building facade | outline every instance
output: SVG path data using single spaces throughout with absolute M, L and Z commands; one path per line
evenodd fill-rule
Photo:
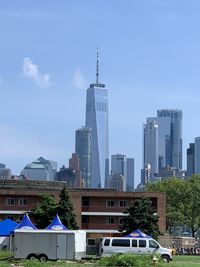
M 135 163 L 134 158 L 126 158 L 127 166 L 127 174 L 126 187 L 126 191 L 134 191 L 135 185 L 135 177 L 134 173 L 135 169 Z
M 39 157 L 38 159 L 29 164 L 25 166 L 21 173 L 21 174 L 25 179 L 36 180 L 52 181 L 55 179 L 57 170 L 57 162 L 49 160 L 44 159 L 43 157 Z
M 187 176 L 191 176 L 190 177 L 195 173 L 195 143 L 191 143 L 190 142 L 189 147 L 187 150 Z
M 115 230 L 119 229 L 123 217 L 126 216 L 123 212 L 129 207 L 133 205 L 134 201 L 144 197 L 148 197 L 152 200 L 152 205 L 157 211 L 159 218 L 159 222 L 158 222 L 161 232 L 165 233 L 166 227 L 166 197 L 165 193 L 151 192 L 117 192 L 116 190 L 108 189 L 68 188 L 69 195 L 73 204 L 74 211 L 77 218 L 77 222 L 81 229 L 90 229 L 94 231 L 99 230 L 106 230 L 111 233 Z M 0 180 L 0 219 L 10 218 L 16 221 L 20 221 L 24 213 L 28 213 L 40 203 L 42 199 L 41 194 L 45 193 L 55 197 L 57 203 L 59 200 L 59 195 L 65 183 L 59 182 L 33 181 L 15 180 Z
M 0 163 L 0 179 L 4 179 L 2 180 L 7 179 L 11 179 L 11 171 L 8 167 L 7 169 L 6 166 L 7 165 Z
M 194 164 L 195 168 L 195 172 L 193 173 L 198 174 L 200 174 L 200 137 L 196 137 L 195 140 L 195 154 L 194 152 L 195 156 L 195 160 L 193 161 L 195 161 Z
M 157 117 L 147 118 L 146 123 L 143 129 L 143 171 L 145 168 L 145 166 L 150 165 L 151 174 L 150 175 L 151 179 L 154 180 L 162 170 L 169 166 L 171 168 L 178 170 L 182 170 L 182 111 L 177 109 L 162 109 L 157 111 Z
M 97 53 L 97 64 L 96 83 L 89 85 L 91 86 L 87 89 L 86 108 L 86 115 L 85 126 L 91 128 L 92 134 L 92 172 L 91 187 L 96 188 L 105 188 L 106 181 L 109 176 L 109 147 L 108 124 L 108 91 L 104 84 L 99 83 L 98 76 L 99 78 L 98 65 L 99 64 L 98 57 Z
M 160 132 L 163 131 L 163 135 L 164 139 L 159 141 L 159 147 L 161 147 L 161 145 L 166 148 L 165 149 L 165 153 L 161 154 L 159 150 L 159 156 L 161 156 L 165 158 L 164 163 L 165 166 L 169 165 L 171 167 L 182 170 L 182 111 L 177 109 L 162 109 L 157 111 L 158 122 L 160 130 Z
M 76 130 L 75 145 L 75 152 L 78 157 L 79 157 L 80 163 L 80 169 L 82 178 L 85 185 L 85 187 L 91 187 L 91 182 L 92 162 L 92 139 L 91 128 L 86 127 L 82 127 Z

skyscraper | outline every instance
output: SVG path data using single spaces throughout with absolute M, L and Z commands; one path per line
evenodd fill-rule
M 109 148 L 108 125 L 108 91 L 104 84 L 99 83 L 99 63 L 98 50 L 97 52 L 96 78 L 96 82 L 94 84 L 90 84 L 90 86 L 87 90 L 86 107 L 86 115 L 85 126 L 91 128 L 92 134 L 92 170 L 91 187 L 97 187 L 104 188 L 109 175 Z
M 190 143 L 190 145 L 188 149 L 187 150 L 187 176 L 192 176 L 195 172 L 195 145 L 194 143 Z
M 157 117 L 147 118 L 145 125 L 144 123 L 143 136 L 143 171 L 146 167 L 144 166 L 149 166 L 150 173 L 150 177 L 153 178 L 160 172 L 165 168 L 169 168 L 170 167 L 174 169 L 181 170 L 182 168 L 182 111 L 175 109 L 162 109 L 157 111 Z
M 195 168 L 195 172 L 193 173 L 198 174 L 200 174 L 200 137 L 196 137 L 195 140 L 195 154 L 194 152 L 195 156 L 194 164 Z
M 76 154 L 79 158 L 81 175 L 84 183 L 85 187 L 91 187 L 91 167 L 92 161 L 91 163 L 92 157 L 92 149 L 91 144 L 92 146 L 91 139 L 91 128 L 86 127 L 82 127 L 76 130 L 75 145 L 75 152 Z
M 158 173 L 158 130 L 158 126 L 157 119 L 155 118 L 147 118 L 146 123 L 147 124 L 144 124 L 144 141 L 143 152 L 144 150 L 143 159 L 143 167 L 148 164 L 150 165 L 152 175 L 153 174 Z
M 157 111 L 158 122 L 160 130 L 160 132 L 162 131 L 166 134 L 162 134 L 165 136 L 165 140 L 162 144 L 165 148 L 165 154 L 163 155 L 165 158 L 165 166 L 168 165 L 171 167 L 178 169 L 182 169 L 182 111 L 177 109 L 162 109 Z M 161 147 L 161 139 L 159 142 L 159 147 Z M 161 121 L 162 119 L 164 123 L 161 126 Z M 159 150 L 159 154 L 160 156 L 160 152 Z
M 134 173 L 134 168 L 135 170 L 134 166 L 135 162 L 134 164 L 134 158 L 127 158 L 126 161 L 127 171 L 127 175 L 126 188 L 127 186 L 126 190 L 129 191 L 133 191 L 134 189 L 134 178 L 135 180 Z

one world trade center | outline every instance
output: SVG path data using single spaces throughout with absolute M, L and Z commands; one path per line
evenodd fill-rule
M 96 79 L 96 81 L 94 84 L 90 84 L 90 86 L 87 90 L 86 109 L 86 119 L 85 126 L 91 128 L 92 136 L 92 170 L 91 183 L 91 187 L 96 188 L 105 188 L 107 184 L 107 181 L 109 173 L 109 151 L 108 116 L 108 91 L 104 84 L 99 83 L 99 64 L 98 49 L 97 51 Z

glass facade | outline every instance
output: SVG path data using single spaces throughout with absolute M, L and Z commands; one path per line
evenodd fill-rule
M 183 111 L 179 110 L 162 109 L 157 111 L 158 122 L 160 125 L 159 129 L 166 129 L 164 130 L 165 134 L 165 137 L 163 136 L 165 139 L 165 148 L 166 146 L 165 153 L 166 165 L 168 165 L 173 168 L 182 169 L 182 112 Z
M 107 181 L 109 173 L 109 150 L 108 127 L 108 91 L 105 87 L 105 85 L 96 83 L 97 84 L 91 84 L 87 90 L 86 109 L 86 119 L 85 126 L 92 128 L 92 168 L 91 187 L 97 188 L 97 187 L 101 188 L 105 188 Z
M 75 150 L 75 152 L 79 158 L 80 162 L 80 168 L 81 174 L 85 187 L 91 187 L 91 163 L 92 149 L 91 144 L 92 146 L 91 139 L 91 128 L 85 127 L 83 127 L 76 130 Z

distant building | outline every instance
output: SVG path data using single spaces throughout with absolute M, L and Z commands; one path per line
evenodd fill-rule
M 118 175 L 118 176 L 122 175 L 124 178 L 125 187 L 125 191 L 133 191 L 134 189 L 134 158 L 127 158 L 126 155 L 117 153 L 111 156 L 111 171 L 112 175 Z
M 162 109 L 157 111 L 157 117 L 147 118 L 143 128 L 143 169 L 142 173 L 144 174 L 146 166 L 149 164 L 151 165 L 150 181 L 155 179 L 159 175 L 157 174 L 168 166 L 174 169 L 181 170 L 182 168 L 182 111 L 177 109 Z M 145 180 L 143 175 L 140 180 Z
M 99 83 L 99 63 L 98 50 L 97 53 L 97 62 L 96 81 L 94 84 L 90 84 L 90 86 L 87 90 L 86 109 L 86 117 L 85 126 L 91 128 L 92 134 L 92 164 L 91 187 L 96 188 L 105 188 L 106 181 L 109 177 L 109 143 L 108 120 L 108 91 L 104 84 Z
M 92 168 L 91 170 L 92 164 L 92 144 L 91 140 L 92 140 L 91 128 L 86 127 L 82 127 L 76 130 L 75 145 L 75 152 L 78 157 L 79 157 L 80 163 L 80 167 L 81 175 L 85 185 L 85 187 L 91 187 L 91 176 Z
M 74 172 L 75 170 L 75 180 L 74 187 L 85 187 L 85 185 L 83 181 L 82 176 L 80 169 L 80 160 L 77 154 L 76 153 L 72 153 L 72 157 L 69 160 L 69 169 L 73 170 Z
M 21 177 L 22 175 L 25 179 L 36 180 L 52 181 L 55 179 L 57 170 L 57 162 L 44 159 L 43 157 L 39 157 L 38 159 L 29 164 L 25 166 L 21 173 Z
M 186 175 L 186 171 L 178 169 L 172 168 L 174 167 L 167 166 L 161 170 L 160 169 L 157 175 L 157 177 L 161 178 L 159 179 L 164 179 L 172 177 L 175 177 L 180 179 L 184 179 Z
M 195 172 L 193 173 L 197 174 L 200 174 L 200 137 L 196 137 L 195 140 L 195 151 L 194 155 L 195 153 L 195 158 L 194 162 L 195 166 Z
M 126 165 L 127 169 L 126 174 L 126 191 L 134 191 L 135 184 L 134 183 L 135 178 L 134 175 L 134 167 L 135 169 L 134 164 L 135 164 L 134 162 L 134 158 L 126 158 Z
M 126 191 L 126 185 L 125 178 L 120 174 L 111 174 L 110 181 L 110 188 L 116 189 L 118 191 Z
M 11 179 L 11 170 L 8 168 L 6 168 L 6 165 L 1 163 L 0 164 L 0 179 L 2 180 L 6 180 Z
M 64 166 L 63 165 L 57 173 L 56 176 L 56 181 L 61 181 L 66 182 L 66 186 L 69 187 L 76 187 L 76 175 L 75 170 L 68 168 L 67 168 Z
M 56 181 L 61 181 L 66 182 L 67 187 L 71 187 L 78 188 L 83 187 L 83 186 L 80 169 L 79 158 L 76 153 L 72 153 L 72 157 L 69 160 L 69 166 L 68 168 L 63 165 L 57 173 L 56 176 Z
M 144 168 L 141 170 L 141 186 L 143 186 L 147 184 L 147 183 L 151 181 L 151 165 L 149 164 L 145 164 Z
M 187 150 L 187 176 L 191 177 L 195 172 L 195 143 L 190 143 L 189 148 Z

